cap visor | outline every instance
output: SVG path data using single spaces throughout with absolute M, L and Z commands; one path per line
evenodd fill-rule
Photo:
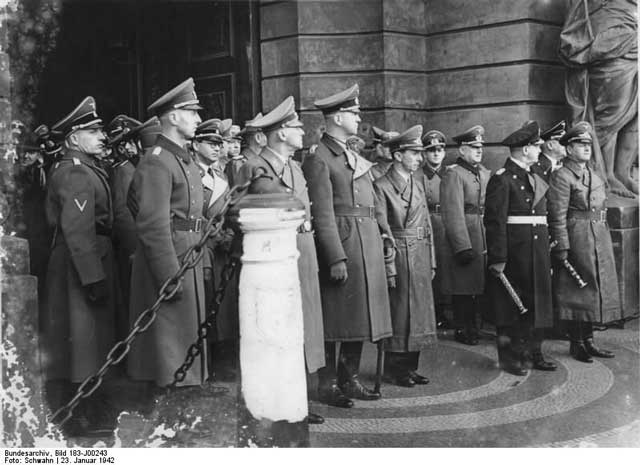
M 187 110 L 195 110 L 200 111 L 205 109 L 200 105 L 198 104 L 191 104 L 180 108 L 178 109 Z

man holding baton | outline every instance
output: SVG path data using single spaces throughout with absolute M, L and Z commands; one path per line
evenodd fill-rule
M 556 369 L 556 365 L 544 359 L 541 350 L 540 328 L 553 326 L 552 312 L 549 237 L 547 226 L 547 209 L 545 195 L 548 189 L 547 183 L 530 169 L 537 162 L 542 142 L 538 122 L 529 122 L 503 140 L 502 144 L 509 147 L 510 155 L 503 168 L 499 169 L 490 180 L 487 187 L 484 221 L 487 239 L 489 277 L 487 285 L 495 313 L 499 364 L 502 369 L 517 376 L 525 375 L 529 366 L 540 370 L 551 371 Z

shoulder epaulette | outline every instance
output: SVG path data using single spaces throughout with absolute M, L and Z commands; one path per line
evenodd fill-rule
M 78 158 L 74 157 L 72 159 L 74 165 L 80 165 L 82 164 L 80 160 Z
M 502 168 L 498 169 L 495 173 L 496 175 L 500 175 L 504 173 L 506 171 L 505 168 Z
M 158 156 L 162 152 L 162 148 L 159 146 L 155 146 L 152 152 L 152 154 Z

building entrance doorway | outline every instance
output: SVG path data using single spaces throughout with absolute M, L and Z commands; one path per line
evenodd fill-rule
M 37 121 L 52 124 L 66 113 L 86 95 L 95 96 L 100 114 L 106 123 L 117 114 L 124 113 L 142 120 L 147 119 L 146 108 L 150 103 L 169 89 L 191 75 L 195 80 L 197 92 L 205 109 L 201 114 L 203 120 L 210 117 L 229 118 L 241 122 L 252 117 L 260 109 L 260 91 L 257 4 L 253 1 L 208 1 L 64 0 L 59 19 L 59 31 L 53 53 L 48 58 L 38 98 Z

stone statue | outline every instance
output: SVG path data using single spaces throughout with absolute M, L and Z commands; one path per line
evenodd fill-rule
M 594 164 L 607 180 L 611 193 L 626 197 L 634 197 L 638 192 L 638 186 L 631 176 L 631 166 L 638 156 L 638 103 L 637 34 L 637 0 L 569 0 L 566 19 L 561 33 L 559 53 L 560 58 L 567 67 L 565 90 L 566 99 L 571 111 L 571 125 L 581 120 L 589 121 L 595 129 L 594 152 Z

